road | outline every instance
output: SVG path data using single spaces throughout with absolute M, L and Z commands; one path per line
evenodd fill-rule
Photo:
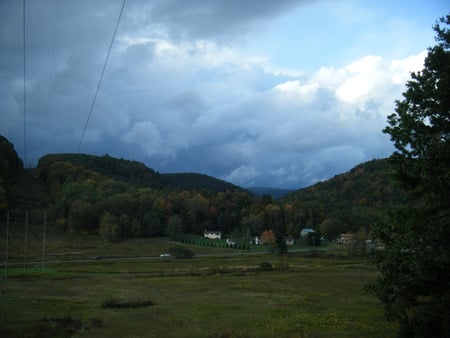
M 89 263 L 101 261 L 113 261 L 136 260 L 157 259 L 161 260 L 166 259 L 175 259 L 175 257 L 146 256 L 139 256 L 131 257 L 127 256 L 123 257 L 105 257 L 97 256 L 94 258 L 82 258 L 78 259 L 58 260 L 47 260 L 43 263 L 47 264 L 81 263 Z M 197 257 L 201 258 L 208 257 L 230 257 L 246 255 L 266 255 L 271 253 L 267 251 L 237 251 L 239 252 L 216 253 L 198 254 L 191 259 L 195 259 Z M 17 266 L 22 266 L 26 263 L 22 260 L 23 261 L 8 261 L 8 267 Z M 34 260 L 35 261 L 27 261 L 26 264 L 28 266 L 37 265 L 41 265 L 43 264 L 42 260 L 38 261 Z M 290 250 L 289 253 L 296 253 L 307 252 L 311 249 L 306 248 L 304 249 L 300 249 Z M 5 266 L 5 262 L 2 263 L 3 267 Z

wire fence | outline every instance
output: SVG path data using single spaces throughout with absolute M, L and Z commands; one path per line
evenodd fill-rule
M 43 210 L 35 210 L 29 211 L 15 210 L 13 211 L 7 211 L 5 217 L 0 220 L 0 239 L 1 237 L 0 251 L 3 256 L 3 277 L 7 279 L 10 268 L 16 269 L 21 266 L 23 270 L 23 275 L 26 276 L 30 265 L 40 264 L 42 273 L 45 271 L 46 251 L 47 211 Z

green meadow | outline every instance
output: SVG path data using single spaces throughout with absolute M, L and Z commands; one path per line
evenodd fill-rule
M 22 250 L 13 251 L 6 277 L 4 269 L 0 283 L 0 336 L 11 337 L 269 337 L 390 337 L 396 335 L 396 326 L 384 320 L 382 305 L 363 287 L 377 276 L 375 268 L 366 264 L 366 258 L 359 258 L 304 252 L 281 256 L 198 245 L 185 245 L 198 255 L 191 259 L 161 258 L 157 256 L 173 243 L 165 239 L 140 239 L 114 244 L 99 241 L 95 236 L 74 235 L 54 239 L 48 243 L 48 254 L 44 265 L 39 258 L 41 250 L 38 245 L 27 248 L 28 265 L 24 268 Z M 220 256 L 201 256 L 213 253 Z M 96 255 L 103 259 L 91 260 Z

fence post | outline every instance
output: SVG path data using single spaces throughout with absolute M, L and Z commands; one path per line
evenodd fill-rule
M 43 235 L 43 240 L 42 257 L 42 274 L 44 274 L 45 266 L 45 258 L 46 250 L 45 252 L 46 246 L 46 211 L 44 211 L 44 218 Z
M 8 274 L 8 258 L 9 252 L 8 254 L 9 246 L 9 225 L 10 217 L 9 210 L 7 211 L 6 222 L 6 241 L 5 256 L 5 260 L 4 275 L 5 279 L 7 278 Z
M 24 275 L 26 275 L 27 271 L 27 266 L 26 268 L 27 263 L 27 259 L 28 241 L 28 209 L 25 214 L 25 234 L 24 253 L 24 268 L 23 266 L 24 271 Z

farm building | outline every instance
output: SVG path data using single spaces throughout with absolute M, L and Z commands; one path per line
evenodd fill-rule
M 290 236 L 286 236 L 285 239 L 285 244 L 288 246 L 292 246 L 296 243 L 295 242 L 294 238 Z
M 218 231 L 204 230 L 204 236 L 205 238 L 214 239 L 221 239 L 222 233 L 221 231 Z
M 353 233 L 341 233 L 338 242 L 341 244 L 351 244 L 356 242 L 356 235 Z

